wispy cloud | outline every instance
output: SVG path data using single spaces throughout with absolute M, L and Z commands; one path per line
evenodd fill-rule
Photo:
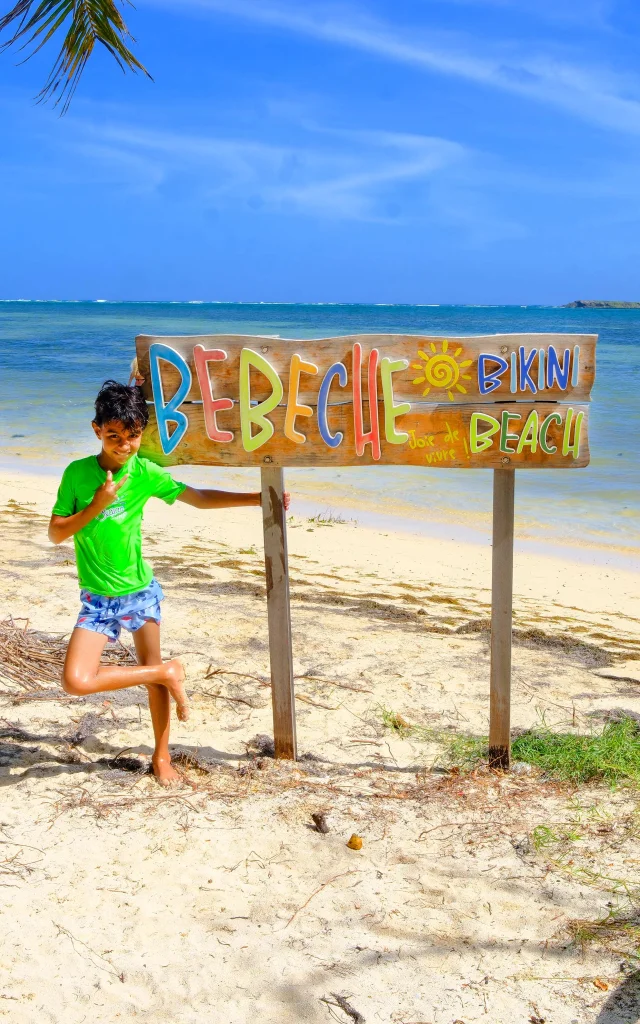
M 497 161 L 489 155 L 451 139 L 417 133 L 335 127 L 317 119 L 317 107 L 304 104 L 299 97 L 295 104 L 265 99 L 265 117 L 249 127 L 248 118 L 227 117 L 233 124 L 206 131 L 173 127 L 193 118 L 193 109 L 174 108 L 169 119 L 164 108 L 151 121 L 148 112 L 80 99 L 76 109 L 63 120 L 49 118 L 43 108 L 31 108 L 25 122 L 23 104 L 0 99 L 0 108 L 8 121 L 20 122 L 23 135 L 37 146 L 38 161 L 0 161 L 0 185 L 4 195 L 47 195 L 49 190 L 100 189 L 101 198 L 116 195 L 119 201 L 155 204 L 167 215 L 179 215 L 187 223 L 208 213 L 251 215 L 252 211 L 295 219 L 378 224 L 391 230 L 408 227 L 426 238 L 433 230 L 451 232 L 460 246 L 482 246 L 494 240 L 521 237 L 525 231 L 518 216 L 503 211 L 500 192 L 493 185 Z M 238 120 L 247 134 L 239 136 Z
M 441 138 L 386 132 L 362 131 L 326 131 L 317 126 L 308 126 L 306 144 L 280 145 L 249 139 L 233 139 L 140 128 L 111 123 L 103 124 L 77 122 L 72 145 L 88 159 L 95 158 L 132 173 L 132 186 L 137 189 L 144 178 L 151 190 L 179 176 L 188 178 L 187 194 L 209 206 L 237 202 L 276 210 L 343 219 L 394 222 L 403 221 L 403 208 L 397 190 L 405 185 L 417 189 L 431 183 L 438 174 L 466 161 L 470 153 L 457 143 Z M 412 210 L 412 217 L 420 216 L 420 205 Z
M 583 66 L 543 52 L 532 54 L 522 46 L 505 42 L 483 43 L 482 53 L 467 39 L 455 38 L 450 34 L 413 27 L 402 28 L 350 8 L 296 3 L 273 3 L 269 0 L 146 0 L 157 5 L 221 14 L 276 28 L 369 53 L 384 59 L 436 73 L 460 78 L 547 104 L 602 127 L 636 135 L 640 134 L 640 83 L 636 76 L 620 74 L 602 67 L 597 68 L 590 59 Z
M 583 29 L 610 30 L 614 4 L 614 0 L 433 0 L 441 6 L 497 8 L 508 16 L 529 18 L 531 23 L 538 22 L 560 25 L 575 25 Z

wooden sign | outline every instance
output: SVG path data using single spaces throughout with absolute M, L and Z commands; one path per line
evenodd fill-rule
M 145 379 L 145 397 L 154 404 L 140 453 L 164 465 L 187 463 L 234 466 L 410 465 L 431 468 L 575 468 L 588 465 L 588 402 L 594 378 L 596 335 L 512 334 L 475 337 L 425 337 L 401 335 L 366 335 L 316 340 L 293 341 L 249 336 L 137 337 L 138 366 Z
M 429 468 L 494 468 L 489 764 L 497 768 L 509 767 L 514 501 L 515 468 L 574 468 L 588 465 L 588 403 L 595 375 L 596 335 L 507 334 L 476 337 L 424 337 L 401 335 L 370 335 L 299 341 L 245 336 L 137 337 L 137 357 L 146 399 L 154 404 L 140 454 L 165 465 L 185 463 L 261 467 L 275 752 L 277 757 L 296 758 L 295 703 L 282 466 L 408 465 Z

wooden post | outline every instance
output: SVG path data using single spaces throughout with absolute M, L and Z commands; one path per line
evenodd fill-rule
M 275 758 L 296 759 L 296 732 L 288 564 L 286 533 L 286 515 L 283 503 L 284 482 L 282 468 L 261 468 L 261 482 L 269 637 Z
M 491 628 L 490 711 L 489 744 L 489 766 L 495 768 L 508 769 L 510 762 L 510 716 L 512 625 L 513 564 L 515 469 L 495 469 L 494 473 L 493 492 L 492 600 Z

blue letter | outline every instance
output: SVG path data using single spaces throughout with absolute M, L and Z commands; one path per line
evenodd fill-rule
M 192 379 L 190 369 L 186 361 L 174 350 L 163 344 L 155 343 L 150 346 L 149 354 L 154 401 L 160 441 L 165 455 L 170 455 L 182 439 L 188 427 L 188 417 L 178 408 L 183 403 L 191 388 Z M 182 378 L 179 388 L 169 402 L 165 404 L 159 367 L 159 359 L 167 361 L 180 373 Z M 169 436 L 168 421 L 176 423 L 176 427 Z
M 563 365 L 560 364 L 559 358 L 554 346 L 550 346 L 548 353 L 547 376 L 547 387 L 552 388 L 554 381 L 554 376 L 561 390 L 566 390 L 568 385 L 570 364 L 570 349 L 564 349 Z
M 334 435 L 330 432 L 327 421 L 327 407 L 330 388 L 334 377 L 338 376 L 340 386 L 345 387 L 347 383 L 347 369 L 340 361 L 330 367 L 325 375 L 319 390 L 317 412 L 319 430 L 322 438 L 329 447 L 336 448 L 342 443 L 343 433 L 339 431 Z
M 508 361 L 499 356 L 488 354 L 480 354 L 478 361 L 478 376 L 479 390 L 481 395 L 487 394 L 500 387 L 501 382 L 498 378 L 508 369 Z M 489 360 L 498 364 L 498 369 L 490 372 L 486 372 L 485 365 Z
M 519 348 L 520 363 L 519 386 L 520 391 L 524 392 L 528 386 L 534 395 L 538 393 L 535 384 L 529 372 L 537 351 L 536 349 L 532 349 L 528 357 L 525 357 L 525 350 L 523 345 Z

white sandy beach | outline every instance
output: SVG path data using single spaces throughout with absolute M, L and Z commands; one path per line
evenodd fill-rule
M 260 515 L 257 509 L 210 513 L 152 502 L 145 517 L 145 550 L 165 591 L 164 652 L 183 657 L 194 705 L 189 723 L 174 722 L 172 743 L 192 758 L 182 789 L 164 793 L 150 777 L 108 767 L 119 751 L 148 760 L 152 733 L 143 690 L 79 700 L 51 688 L 38 700 L 1 678 L 0 752 L 3 933 L 1 942 L 0 1015 L 13 1022 L 170 1022 L 228 1024 L 350 1021 L 331 993 L 345 998 L 364 1020 L 419 1024 L 535 1022 L 621 1024 L 631 1020 L 625 953 L 571 943 L 571 922 L 601 919 L 616 899 L 603 877 L 633 881 L 638 877 L 637 811 L 629 791 L 551 785 L 535 773 L 461 776 L 430 771 L 442 752 L 441 740 L 401 736 L 383 722 L 383 708 L 438 733 L 487 733 L 490 547 L 365 527 L 353 522 L 322 527 L 296 512 L 295 495 L 289 532 L 299 755 L 296 765 L 252 755 L 251 738 L 272 731 Z M 525 550 L 516 556 L 513 725 L 589 729 L 617 708 L 640 714 L 640 589 L 637 575 L 611 564 Z M 8 470 L 0 473 L 1 618 L 28 619 L 31 628 L 58 634 L 72 629 L 78 605 L 72 545 L 52 548 L 45 532 L 56 478 Z M 549 826 L 559 840 L 537 850 L 530 837 L 536 826 Z M 331 831 L 322 836 L 311 828 L 313 811 L 326 811 Z M 345 846 L 354 831 L 364 838 L 361 851 Z

